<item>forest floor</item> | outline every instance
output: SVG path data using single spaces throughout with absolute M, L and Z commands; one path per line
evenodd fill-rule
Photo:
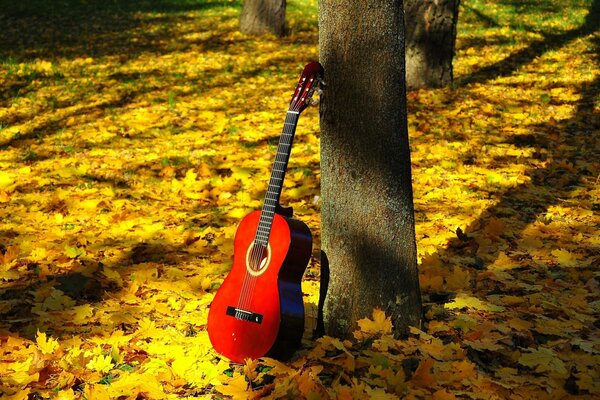
M 285 112 L 303 64 L 318 57 L 317 1 L 288 1 L 290 35 L 283 39 L 246 37 L 237 31 L 239 2 L 206 0 L 84 1 L 0 0 L 0 345 L 0 397 L 7 399 L 112 399 L 281 398 L 588 399 L 600 397 L 600 67 L 599 0 L 550 1 L 462 0 L 453 87 L 409 92 L 408 101 L 421 288 L 424 302 L 424 323 L 403 340 L 393 339 L 390 323 L 380 310 L 360 322 L 353 338 L 312 337 L 318 298 L 319 261 L 314 256 L 303 281 L 307 321 L 302 347 L 290 362 L 265 359 L 232 366 L 212 349 L 206 331 L 207 307 L 231 266 L 232 239 L 241 216 L 260 207 Z M 316 237 L 314 255 L 319 251 L 319 126 L 317 109 L 309 108 L 300 120 L 282 198 L 311 229 Z

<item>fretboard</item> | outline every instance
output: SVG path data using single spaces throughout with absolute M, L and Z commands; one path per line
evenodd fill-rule
M 281 193 L 286 170 L 290 155 L 294 135 L 299 117 L 299 112 L 293 111 L 287 111 L 282 133 L 280 137 L 276 155 L 266 193 L 256 234 L 255 238 L 255 242 L 267 246 L 270 234 L 273 220 L 276 209 L 279 204 L 279 200 Z

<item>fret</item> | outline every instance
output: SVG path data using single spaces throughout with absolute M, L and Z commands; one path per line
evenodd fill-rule
M 268 244 L 268 238 L 264 239 L 266 238 L 262 238 L 258 239 L 259 238 L 255 239 L 256 243 L 261 244 L 259 245 L 267 246 Z
M 263 238 L 264 239 L 268 239 L 270 235 L 270 229 L 263 228 L 262 230 L 257 230 L 256 236 L 254 237 L 259 237 L 259 236 Z
M 266 208 L 268 207 L 263 207 L 262 211 L 265 215 L 264 214 L 264 218 L 268 218 L 272 220 L 275 213 L 275 206 L 272 206 L 271 209 Z
M 258 229 L 257 232 L 256 237 L 262 236 L 264 239 L 268 239 L 270 232 L 270 230 L 262 230 Z M 263 229 L 265 229 L 264 227 Z
M 270 229 L 266 230 L 265 231 L 264 229 L 260 231 L 260 234 L 258 230 L 256 236 L 260 235 L 266 239 L 268 239 L 270 235 Z
M 270 232 L 261 232 L 259 235 L 258 231 L 254 239 L 259 239 L 268 242 L 270 236 Z

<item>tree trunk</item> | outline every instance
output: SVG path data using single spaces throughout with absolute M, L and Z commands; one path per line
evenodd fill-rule
M 409 90 L 424 87 L 440 87 L 450 84 L 453 78 L 452 64 L 454 53 L 456 37 L 456 29 L 458 18 L 459 0 L 405 0 L 404 8 L 405 12 L 406 34 L 406 50 L 407 86 Z
M 356 327 L 357 320 L 371 315 L 376 306 L 391 316 L 397 334 L 405 333 L 409 325 L 419 326 L 421 316 L 421 304 L 417 270 L 409 145 L 408 141 L 405 84 L 403 7 L 401 0 L 371 0 L 349 1 L 319 0 L 319 25 L 320 58 L 325 70 L 326 87 L 321 106 L 322 263 L 326 279 L 329 270 L 329 285 L 324 305 L 325 330 L 329 335 L 348 337 Z
M 255 35 L 262 35 L 270 32 L 280 37 L 284 35 L 286 30 L 285 23 L 286 0 L 244 0 L 240 20 L 240 29 L 243 33 Z

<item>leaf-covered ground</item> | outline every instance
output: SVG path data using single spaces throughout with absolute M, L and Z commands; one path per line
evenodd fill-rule
M 424 301 L 424 324 L 405 340 L 395 340 L 384 314 L 375 310 L 351 339 L 312 338 L 318 294 L 319 261 L 314 257 L 303 282 L 308 321 L 302 348 L 291 362 L 281 363 L 268 359 L 232 366 L 212 351 L 206 331 L 207 307 L 231 265 L 232 240 L 239 218 L 260 206 L 288 99 L 303 64 L 318 57 L 316 1 L 289 1 L 290 35 L 283 39 L 247 37 L 237 32 L 238 2 L 204 0 L 82 1 L 0 0 L 0 397 L 11 399 L 162 399 L 230 397 L 310 398 L 559 399 L 600 397 L 600 137 L 598 0 L 528 2 L 465 0 L 461 5 L 454 87 L 408 94 L 420 276 Z M 308 223 L 319 242 L 319 138 L 317 110 L 308 109 L 301 118 L 282 200 Z

